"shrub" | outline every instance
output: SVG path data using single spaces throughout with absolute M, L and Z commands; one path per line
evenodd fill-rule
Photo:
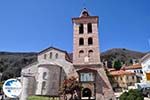
M 135 89 L 132 89 L 127 92 L 124 92 L 119 98 L 119 100 L 144 100 L 144 97 L 143 97 L 141 92 L 139 90 Z

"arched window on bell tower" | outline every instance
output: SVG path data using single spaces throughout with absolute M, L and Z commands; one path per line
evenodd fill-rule
M 92 45 L 93 44 L 93 40 L 90 36 L 90 38 L 88 38 L 88 45 Z
M 85 45 L 84 44 L 84 39 L 83 38 L 79 38 L 79 46 Z
M 79 34 L 83 34 L 84 32 L 84 26 L 85 25 L 81 24 L 79 26 Z
M 82 51 L 81 49 L 79 52 L 79 57 L 82 57 L 84 53 L 83 49 Z
M 88 56 L 91 57 L 93 56 L 93 50 L 89 50 L 88 52 Z
M 92 23 L 88 23 L 87 25 L 87 29 L 88 33 L 92 33 Z

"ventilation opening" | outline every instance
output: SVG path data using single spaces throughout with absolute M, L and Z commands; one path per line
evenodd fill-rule
M 81 45 L 79 46 L 84 45 L 84 39 L 82 38 L 79 39 L 79 45 Z
M 90 38 L 88 38 L 88 45 L 92 45 L 93 44 L 93 40 L 90 36 Z
M 84 32 L 84 28 L 83 24 L 80 24 L 79 27 L 79 34 L 83 34 Z
M 88 33 L 92 33 L 92 24 L 90 23 L 87 24 L 88 29 Z

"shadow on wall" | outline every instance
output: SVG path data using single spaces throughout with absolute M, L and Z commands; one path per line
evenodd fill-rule
M 109 87 L 102 77 L 97 73 L 96 82 L 96 89 L 97 93 L 104 94 L 103 91 L 104 87 L 105 88 L 109 89 Z

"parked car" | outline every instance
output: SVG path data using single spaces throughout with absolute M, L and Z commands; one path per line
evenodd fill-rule
M 145 96 L 149 98 L 150 98 L 150 87 L 144 87 L 139 90 L 142 92 L 143 96 Z

